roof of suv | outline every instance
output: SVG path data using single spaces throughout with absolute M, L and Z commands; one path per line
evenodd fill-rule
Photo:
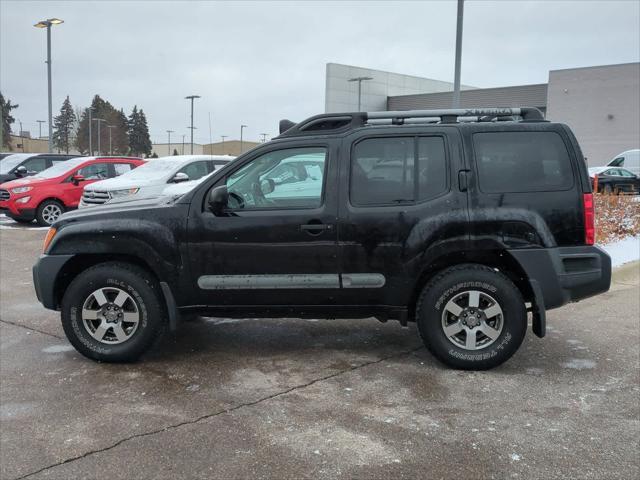
M 545 122 L 543 115 L 536 107 L 520 107 L 518 108 L 485 108 L 463 109 L 423 110 L 335 113 L 316 115 L 296 124 L 288 120 L 281 120 L 280 125 L 280 134 L 277 138 L 300 136 L 336 134 L 344 133 L 362 127 L 381 125 L 421 125 L 452 124 L 476 122 Z

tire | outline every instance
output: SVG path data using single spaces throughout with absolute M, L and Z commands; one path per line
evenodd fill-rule
M 67 337 L 73 346 L 83 355 L 94 360 L 109 362 L 131 362 L 136 360 L 158 340 L 164 331 L 168 321 L 159 285 L 148 272 L 134 265 L 118 262 L 110 262 L 97 265 L 82 272 L 71 282 L 64 295 L 61 307 L 62 326 Z
M 527 327 L 527 315 L 524 300 L 518 288 L 503 274 L 483 265 L 465 264 L 446 269 L 435 276 L 423 289 L 418 300 L 416 310 L 416 320 L 421 337 L 428 350 L 443 363 L 453 368 L 467 370 L 483 370 L 493 368 L 508 360 L 519 348 L 525 336 Z
M 33 222 L 33 219 L 28 219 L 17 217 L 10 216 L 11 219 L 18 223 L 23 224 L 29 224 Z
M 65 210 L 64 205 L 56 200 L 50 199 L 42 202 L 38 207 L 36 213 L 36 220 L 39 226 L 51 226 L 59 217 Z

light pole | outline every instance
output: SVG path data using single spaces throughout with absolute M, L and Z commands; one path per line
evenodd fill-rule
M 360 76 L 361 77 L 357 77 L 349 79 L 348 82 L 353 82 L 357 81 L 358 83 L 358 106 L 357 111 L 359 112 L 361 109 L 361 85 L 363 81 L 368 81 L 374 79 L 372 77 Z
M 193 132 L 194 128 L 193 121 L 194 101 L 194 99 L 198 98 L 202 98 L 200 96 L 196 95 L 191 95 L 186 97 L 185 98 L 185 99 L 189 99 L 191 102 L 191 127 L 190 125 L 191 133 L 191 153 L 193 156 Z
M 168 156 L 172 155 L 171 154 L 171 133 L 174 133 L 174 131 L 170 130 L 166 130 L 166 131 L 168 135 Z
M 93 156 L 92 132 L 92 115 L 93 107 L 89 107 L 88 110 L 89 123 L 88 127 L 89 143 L 89 156 Z
M 37 138 L 41 139 L 42 137 L 42 133 L 41 135 L 42 129 L 42 123 L 46 123 L 46 121 L 42 120 L 36 120 L 39 125 L 39 137 Z
M 49 153 L 53 153 L 52 134 L 52 91 L 51 68 L 51 26 L 63 23 L 63 20 L 55 18 L 51 18 L 46 20 L 42 20 L 35 24 L 34 26 L 38 28 L 47 28 L 47 57 L 48 87 L 48 121 L 49 123 L 48 128 L 49 132 L 48 137 L 48 147 Z
M 22 146 L 23 154 L 25 151 L 25 144 L 23 134 L 23 129 L 22 122 L 19 118 L 18 121 L 20 125 L 20 135 Z
M 112 125 L 107 125 L 107 126 L 109 133 L 109 155 L 113 155 L 112 144 L 112 129 L 116 127 Z
M 184 133 L 182 136 L 182 150 L 181 154 L 184 155 L 184 149 L 185 139 L 186 135 Z
M 225 138 L 229 137 L 225 135 L 221 135 L 222 141 L 221 150 L 222 150 L 221 154 L 225 154 L 224 148 Z
M 262 143 L 265 143 L 266 142 L 266 138 L 268 134 L 266 133 L 262 133 L 260 134 L 262 137 Z
M 461 64 L 462 33 L 463 29 L 463 20 L 464 0 L 458 0 L 457 9 L 457 19 L 456 42 L 454 77 L 454 90 L 453 95 L 452 108 L 456 109 L 460 108 L 460 86 Z
M 243 129 L 248 127 L 246 126 L 248 125 L 241 125 L 240 140 L 240 154 L 244 153 L 243 152 Z
M 94 118 L 93 121 L 99 122 L 97 124 L 97 145 L 98 155 L 101 155 L 101 141 L 100 143 L 101 135 L 101 127 L 100 122 L 106 122 L 106 120 L 98 118 Z

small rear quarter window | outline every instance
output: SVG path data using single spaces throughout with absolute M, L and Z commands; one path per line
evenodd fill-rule
M 480 189 L 488 193 L 547 191 L 566 190 L 573 186 L 573 172 L 567 149 L 560 135 L 554 132 L 485 132 L 473 134 L 473 139 Z

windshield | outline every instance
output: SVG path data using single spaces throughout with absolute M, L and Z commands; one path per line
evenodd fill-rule
M 152 180 L 164 178 L 184 165 L 183 163 L 172 160 L 152 160 L 121 176 L 119 178 L 131 180 Z
M 87 158 L 83 157 L 78 158 L 64 161 L 56 163 L 55 165 L 36 174 L 33 178 L 55 178 L 71 172 L 71 170 L 77 167 L 87 161 Z
M 3 158 L 0 162 L 0 173 L 5 174 L 9 173 L 12 169 L 19 165 L 20 163 L 33 155 L 31 154 L 13 154 Z

